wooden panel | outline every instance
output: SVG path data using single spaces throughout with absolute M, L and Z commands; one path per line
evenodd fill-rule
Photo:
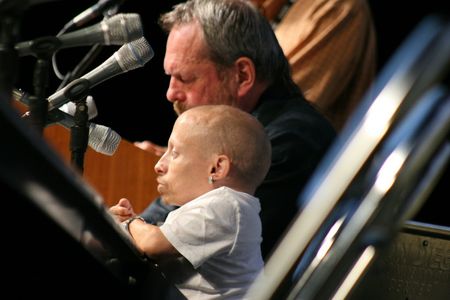
M 151 154 L 136 147 L 130 142 L 122 139 L 116 152 L 111 156 L 101 154 L 88 147 L 85 156 L 83 176 L 89 184 L 93 186 L 104 199 L 105 203 L 109 206 L 115 204 L 121 198 L 127 198 L 132 202 L 136 212 L 141 212 L 157 195 L 156 186 L 156 175 L 154 172 L 154 166 L 159 158 Z M 48 126 L 44 131 L 44 137 L 55 149 L 69 165 L 71 156 L 69 148 L 70 134 L 70 130 L 58 125 Z
M 105 155 L 97 152 L 88 147 L 85 155 L 83 176 L 86 180 L 103 198 L 106 205 L 109 206 L 116 204 L 120 198 L 128 198 L 132 203 L 136 212 L 139 213 L 152 201 L 158 196 L 157 190 L 156 175 L 154 171 L 154 166 L 159 158 L 154 155 L 134 146 L 131 142 L 122 139 L 116 152 L 111 156 Z M 70 135 L 70 130 L 59 125 L 55 124 L 44 128 L 44 137 L 48 142 L 62 158 L 67 163 L 68 167 L 72 167 L 70 163 L 71 155 L 69 147 Z M 18 102 L 14 101 L 19 111 L 23 113 L 28 108 Z

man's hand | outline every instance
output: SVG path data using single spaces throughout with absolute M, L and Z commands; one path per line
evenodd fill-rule
M 123 198 L 119 200 L 118 204 L 115 205 L 109 208 L 109 212 L 114 216 L 116 217 L 119 222 L 122 222 L 136 215 L 133 210 L 132 206 L 129 200 L 125 198 Z
M 166 152 L 167 148 L 162 146 L 157 145 L 149 141 L 143 141 L 139 142 L 134 142 L 134 145 L 137 147 L 154 154 L 159 157 L 160 157 Z

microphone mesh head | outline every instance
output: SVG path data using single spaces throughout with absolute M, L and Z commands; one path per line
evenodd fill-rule
M 121 68 L 125 72 L 144 66 L 154 55 L 153 50 L 145 38 L 142 37 L 129 43 L 123 45 L 120 49 L 115 52 L 115 57 Z
M 115 15 L 108 19 L 102 22 L 108 29 L 105 33 L 109 37 L 104 40 L 108 40 L 108 44 L 113 45 L 121 45 L 140 38 L 143 36 L 143 28 L 140 15 L 135 13 L 130 13 L 126 14 L 119 14 Z
M 89 146 L 97 152 L 108 155 L 112 156 L 120 144 L 121 138 L 119 134 L 118 134 L 110 128 L 105 126 L 92 123 L 90 123 L 89 132 L 89 138 L 88 142 Z

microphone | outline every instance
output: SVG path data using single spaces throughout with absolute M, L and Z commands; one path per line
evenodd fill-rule
M 152 49 L 145 38 L 141 37 L 140 39 L 125 44 L 103 63 L 82 77 L 73 81 L 63 88 L 48 97 L 49 104 L 47 109 L 50 111 L 61 106 L 69 101 L 76 100 L 80 98 L 91 88 L 108 79 L 115 76 L 143 66 L 153 57 L 154 53 Z
M 39 55 L 40 53 L 49 54 L 55 53 L 57 50 L 70 47 L 87 46 L 96 44 L 109 45 L 121 45 L 143 37 L 143 29 L 140 14 L 130 13 L 128 14 L 121 14 L 115 15 L 97 24 L 81 29 L 61 35 L 56 37 L 52 36 L 41 37 L 30 41 L 20 42 L 15 45 L 15 49 L 19 56 L 34 55 Z
M 23 91 L 24 90 L 14 88 L 12 92 L 12 98 L 17 101 L 22 103 L 29 107 L 30 104 L 29 95 L 28 93 Z M 88 95 L 86 99 L 86 103 L 88 110 L 88 119 L 90 120 L 96 117 L 98 114 L 97 108 L 94 100 L 92 96 Z M 76 108 L 76 104 L 72 102 L 69 102 L 59 107 L 59 111 L 60 110 L 72 116 L 76 115 L 75 114 Z
M 95 18 L 100 15 L 105 11 L 113 7 L 114 6 L 119 5 L 125 0 L 100 0 L 94 5 L 85 10 L 79 14 L 70 21 L 69 21 L 65 27 L 68 29 L 74 27 L 74 26 L 79 27 L 83 25 L 89 21 Z
M 91 148 L 97 152 L 110 156 L 114 154 L 120 143 L 121 139 L 120 135 L 116 132 L 110 128 L 105 126 L 96 124 L 88 121 L 89 133 L 88 144 Z M 69 129 L 75 125 L 75 121 L 73 116 L 58 109 L 49 112 L 49 116 L 50 124 L 56 122 Z
M 105 126 L 89 122 L 88 121 L 89 131 L 88 145 L 95 151 L 107 155 L 113 155 L 120 143 L 121 139 L 120 135 L 110 128 Z M 58 123 L 64 127 L 69 129 L 75 125 L 75 121 L 73 116 L 75 112 L 75 105 L 69 105 L 73 103 L 69 103 L 48 113 L 48 124 Z M 15 100 L 28 105 L 29 102 L 27 93 L 17 89 L 13 89 L 12 95 Z M 92 97 L 88 96 L 87 98 L 88 114 L 88 119 L 93 119 L 97 114 L 97 110 Z M 22 116 L 26 119 L 29 115 L 29 111 Z

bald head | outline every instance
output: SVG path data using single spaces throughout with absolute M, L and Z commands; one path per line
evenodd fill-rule
M 179 123 L 186 125 L 185 128 L 189 128 L 189 135 L 201 146 L 203 151 L 207 154 L 225 155 L 230 159 L 231 163 L 229 174 L 226 179 L 230 181 L 231 188 L 236 183 L 243 184 L 254 189 L 262 182 L 266 175 L 270 166 L 271 160 L 271 148 L 269 139 L 262 125 L 251 115 L 239 109 L 226 105 L 205 105 L 192 108 L 180 115 L 176 122 L 175 126 Z

